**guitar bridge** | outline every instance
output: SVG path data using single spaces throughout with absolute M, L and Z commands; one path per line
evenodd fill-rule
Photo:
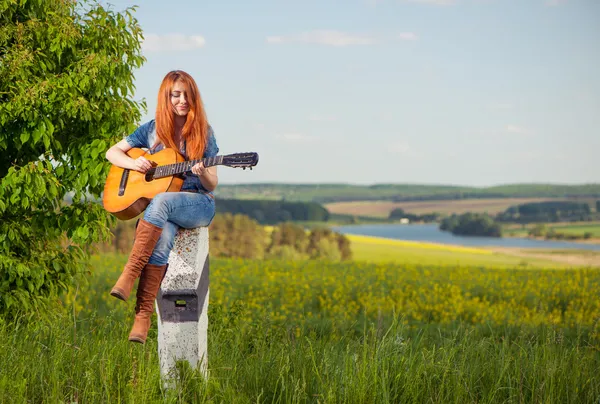
M 125 169 L 122 174 L 120 183 L 119 188 L 118 196 L 123 196 L 124 194 L 128 179 L 129 175 L 129 169 Z

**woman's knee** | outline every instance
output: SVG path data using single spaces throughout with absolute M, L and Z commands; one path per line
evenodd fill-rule
M 163 227 L 168 218 L 169 210 L 168 198 L 166 197 L 165 193 L 160 193 L 153 197 L 153 198 L 147 207 L 144 213 L 144 220 L 149 222 L 160 227 Z

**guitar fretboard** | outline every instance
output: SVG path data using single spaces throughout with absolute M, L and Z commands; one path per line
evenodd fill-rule
M 153 177 L 154 179 L 161 178 L 171 176 L 190 171 L 193 166 L 199 162 L 203 162 L 205 167 L 208 167 L 222 164 L 223 160 L 223 156 L 215 156 L 201 159 L 186 161 L 183 162 L 156 167 Z

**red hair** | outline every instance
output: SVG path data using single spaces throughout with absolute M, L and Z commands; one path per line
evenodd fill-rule
M 175 127 L 174 122 L 175 114 L 170 99 L 172 89 L 175 83 L 179 81 L 186 87 L 186 100 L 189 105 L 189 111 L 186 117 L 186 121 L 182 130 L 182 136 L 186 143 L 186 153 L 188 158 L 192 160 L 202 158 L 204 152 L 208 134 L 208 123 L 201 96 L 195 81 L 188 73 L 180 70 L 176 70 L 168 73 L 164 78 L 161 84 L 158 94 L 158 100 L 155 119 L 157 135 L 157 142 L 161 142 L 165 147 L 174 149 L 180 151 L 174 140 L 174 133 Z

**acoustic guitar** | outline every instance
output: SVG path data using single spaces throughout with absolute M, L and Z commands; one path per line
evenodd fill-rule
M 132 148 L 126 154 L 134 159 L 143 156 L 154 166 L 145 173 L 134 170 L 126 169 L 113 165 L 110 169 L 105 184 L 103 196 L 103 205 L 106 210 L 121 220 L 128 220 L 134 218 L 144 211 L 154 196 L 162 192 L 179 192 L 184 180 L 182 173 L 191 172 L 192 167 L 199 162 L 203 162 L 205 167 L 220 165 L 243 169 L 255 167 L 258 162 L 258 154 L 253 152 L 224 155 L 186 161 L 183 156 L 174 149 L 166 148 L 154 154 L 148 154 L 143 149 Z

